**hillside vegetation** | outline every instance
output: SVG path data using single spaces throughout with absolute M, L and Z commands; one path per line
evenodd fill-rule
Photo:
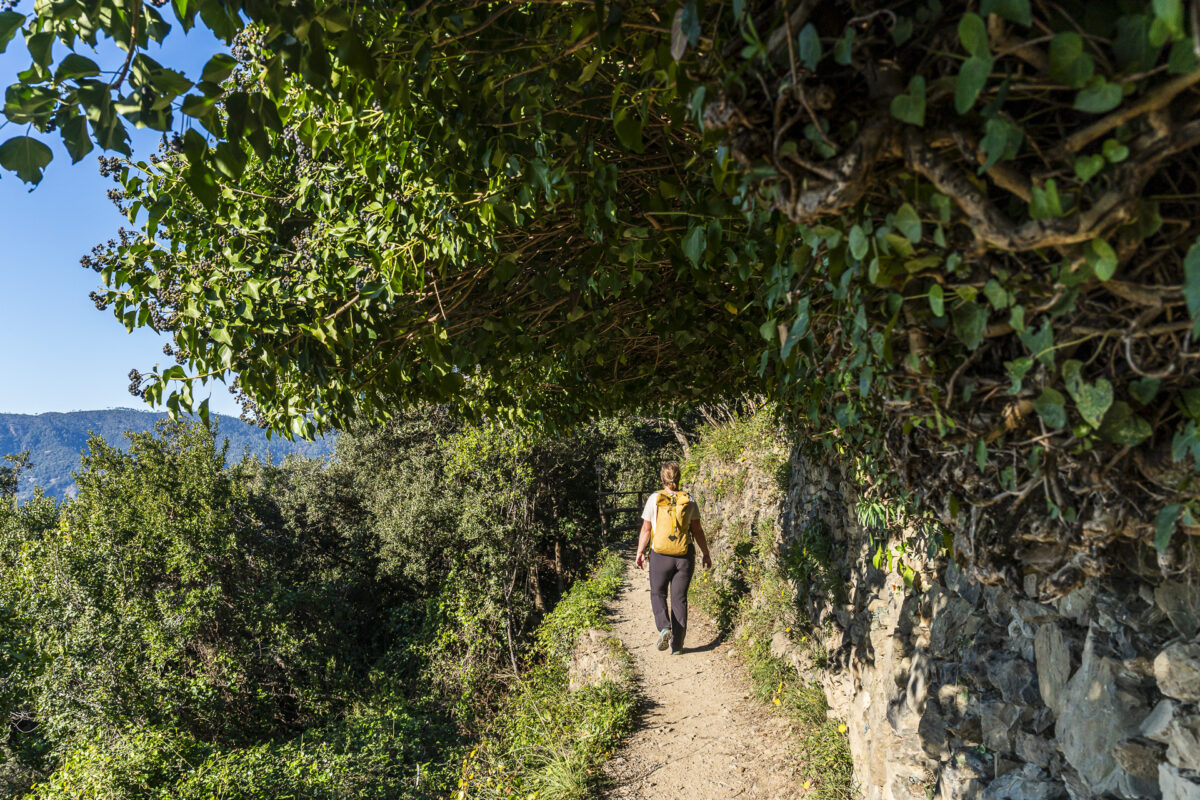
M 93 434 L 120 448 L 126 448 L 125 431 L 143 432 L 150 430 L 168 414 L 119 408 L 92 411 L 48 412 L 34 415 L 20 414 L 0 414 L 0 454 L 15 454 L 29 450 L 29 461 L 18 491 L 20 499 L 28 499 L 35 485 L 51 496 L 62 497 L 75 491 L 73 473 L 80 469 L 80 455 L 84 450 L 89 436 Z M 288 441 L 280 437 L 268 440 L 266 432 L 236 418 L 213 414 L 221 440 L 228 442 L 230 452 L 236 456 L 246 453 L 275 464 L 291 454 L 313 459 L 332 452 L 333 437 L 307 441 Z
M 578 629 L 602 624 L 601 607 L 619 583 L 620 565 L 601 557 L 594 489 L 598 474 L 615 487 L 642 483 L 661 440 L 654 432 L 619 422 L 602 423 L 559 437 L 463 423 L 431 408 L 378 429 L 345 432 L 330 462 L 294 459 L 278 467 L 253 457 L 231 462 L 204 425 L 160 423 L 153 432 L 134 433 L 125 452 L 96 437 L 89 441 L 74 498 L 59 506 L 43 495 L 17 506 L 8 495 L 0 510 L 0 711 L 10 722 L 0 742 L 0 794 L 32 800 L 178 798 L 443 798 L 460 787 L 463 759 L 485 755 L 514 792 L 560 783 L 568 788 L 542 797 L 578 797 L 603 745 L 630 723 L 631 697 L 612 687 L 566 695 L 565 662 Z M 497 796 L 468 782 L 468 796 Z M 595 581 L 567 589 L 594 572 Z

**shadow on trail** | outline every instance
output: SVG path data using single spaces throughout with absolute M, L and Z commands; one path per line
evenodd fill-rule
M 716 636 L 709 642 L 705 644 L 697 646 L 685 646 L 682 650 L 682 654 L 700 653 L 707 652 L 714 650 L 723 643 L 726 638 L 726 632 L 718 632 Z
M 647 778 L 659 770 L 664 765 L 661 763 L 648 768 L 640 764 L 626 772 L 621 779 L 610 774 L 606 774 L 599 778 L 597 787 L 606 791 L 606 797 L 610 791 L 639 785 Z M 635 692 L 638 700 L 634 725 L 627 738 L 631 738 L 635 732 L 652 729 L 656 727 L 648 721 L 652 716 L 653 711 L 660 708 L 661 704 L 655 701 L 643 687 L 639 687 Z M 621 760 L 626 759 L 622 755 Z

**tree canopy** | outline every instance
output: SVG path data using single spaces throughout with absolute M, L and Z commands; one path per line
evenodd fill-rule
M 153 4 L 76 0 L 0 16 L 0 40 L 22 28 L 34 63 L 7 95 L 7 118 L 62 135 L 74 158 L 96 143 L 121 152 L 124 123 L 172 131 L 165 153 L 145 162 L 106 162 L 122 185 L 119 199 L 136 228 L 90 258 L 108 290 L 97 298 L 127 324 L 172 333 L 177 363 L 136 378 L 148 400 L 190 409 L 193 382 L 231 376 L 263 424 L 299 435 L 427 399 L 471 410 L 569 421 L 617 408 L 764 391 L 820 435 L 875 452 L 889 477 L 933 496 L 949 516 L 962 504 L 1015 511 L 1034 496 L 1050 514 L 1010 539 L 1027 560 L 1069 584 L 1101 563 L 1065 543 L 1061 530 L 1092 544 L 1151 537 L 1165 556 L 1177 525 L 1194 530 L 1200 396 L 1192 347 L 1200 311 L 1197 25 L 1179 0 L 912 2 L 422 3 L 370 4 L 179 1 L 171 5 L 179 25 L 204 24 L 236 48 L 211 60 L 196 84 L 136 51 L 168 28 Z M 0 163 L 35 181 L 50 156 L 38 140 L 22 136 L 4 143 Z M 106 34 L 131 54 L 110 80 L 73 49 Z M 1012 579 L 1011 568 L 980 555 L 977 573 L 986 580 Z M 1014 512 L 996 529 L 1005 536 L 1021 526 Z

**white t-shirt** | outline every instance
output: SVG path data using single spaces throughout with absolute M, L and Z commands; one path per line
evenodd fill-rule
M 656 525 L 657 511 L 657 501 L 659 492 L 653 492 L 650 495 L 642 513 L 642 520 L 650 522 L 652 528 L 652 533 Z M 689 500 L 689 507 L 691 515 L 691 519 L 699 519 L 699 514 L 698 507 L 694 500 Z

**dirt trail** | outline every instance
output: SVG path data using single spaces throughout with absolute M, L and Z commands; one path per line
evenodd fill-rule
M 715 625 L 692 606 L 690 610 L 688 635 L 682 656 L 657 650 L 647 572 L 636 570 L 629 555 L 626 586 L 615 603 L 610 618 L 614 631 L 632 654 L 644 702 L 637 727 L 624 746 L 604 768 L 612 784 L 606 796 L 611 800 L 703 800 L 733 798 L 748 800 L 790 799 L 802 796 L 793 773 L 791 752 L 795 743 L 787 722 L 751 698 L 749 685 L 729 643 L 720 640 Z

